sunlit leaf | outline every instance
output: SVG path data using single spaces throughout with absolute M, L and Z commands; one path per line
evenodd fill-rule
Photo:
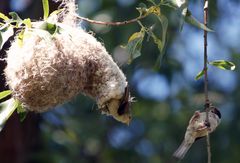
M 0 18 L 4 20 L 5 22 L 9 20 L 9 18 L 5 15 L 2 13 L 0 13 Z
M 144 33 L 141 31 L 140 32 L 136 32 L 129 37 L 128 42 L 129 43 L 137 39 L 142 38 Z
M 212 30 L 203 24 L 198 21 L 198 20 L 194 18 L 189 10 L 188 9 L 187 15 L 185 17 L 185 21 L 190 24 L 204 30 L 209 32 L 213 32 L 213 30 Z
M 48 18 L 49 14 L 49 4 L 48 0 L 42 0 L 43 9 L 44 13 L 44 20 L 46 20 Z
M 12 114 L 15 111 L 19 104 L 18 101 L 15 100 L 12 98 L 0 104 L 0 132 L 4 126 L 5 123 Z
M 23 20 L 23 24 L 24 24 L 29 28 L 31 28 L 32 27 L 31 20 L 32 19 L 28 18 Z
M 131 36 L 128 41 L 128 43 L 126 47 L 126 48 L 130 55 L 129 59 L 129 63 L 130 62 L 135 59 L 141 55 L 142 42 L 144 38 L 145 34 L 145 31 L 143 30 L 139 31 L 141 32 L 137 32 L 132 35 Z
M 19 34 L 18 32 L 17 38 L 17 42 L 19 46 L 20 47 L 24 46 L 23 45 L 24 34 L 25 30 L 22 30 Z
M 199 80 L 204 74 L 204 70 L 201 71 L 196 75 L 195 80 Z
M 151 6 L 147 11 L 148 14 L 152 13 L 150 14 L 156 14 L 154 15 L 160 16 L 161 15 L 160 8 L 161 7 L 155 6 Z
M 209 63 L 209 64 L 224 70 L 234 70 L 236 66 L 235 65 L 235 64 L 229 61 L 223 60 L 218 60 L 210 62 Z
M 28 112 L 27 111 L 25 108 L 24 109 L 22 105 L 18 100 L 19 103 L 17 108 L 17 112 L 19 116 L 21 122 L 23 122 L 24 121 L 26 117 Z
M 14 33 L 13 28 L 12 26 L 8 25 L 0 29 L 0 49 L 2 49 L 3 45 L 7 42 L 10 37 L 13 36 Z
M 8 90 L 0 92 L 0 99 L 2 99 L 10 95 L 12 92 L 11 90 Z
M 50 17 L 55 16 L 59 14 L 61 12 L 65 10 L 63 9 L 59 9 L 54 11 L 50 14 L 49 18 Z

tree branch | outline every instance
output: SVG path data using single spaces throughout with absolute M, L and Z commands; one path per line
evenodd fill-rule
M 207 65 L 208 61 L 207 46 L 207 31 L 204 31 L 204 86 L 205 100 L 205 104 L 206 118 L 206 122 L 209 123 L 209 112 L 210 104 L 208 94 L 208 69 Z M 208 163 L 211 163 L 211 149 L 210 138 L 209 134 L 207 134 L 206 139 L 207 147 L 208 159 Z M 208 19 L 208 0 L 204 0 L 204 25 L 208 26 L 207 25 Z
M 134 23 L 148 16 L 148 14 L 145 14 L 136 18 L 120 22 L 106 22 L 94 20 L 89 19 L 84 17 L 78 16 L 77 17 L 78 19 L 88 22 L 88 23 L 101 25 L 114 26 L 126 25 L 129 24 Z

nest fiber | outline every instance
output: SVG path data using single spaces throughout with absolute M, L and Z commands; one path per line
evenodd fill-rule
M 61 30 L 53 35 L 52 35 L 47 31 L 37 28 L 25 29 L 24 38 L 20 45 L 16 37 L 7 53 L 7 65 L 5 72 L 7 83 L 13 92 L 13 96 L 21 102 L 22 102 L 23 106 L 32 111 L 41 112 L 45 111 L 69 100 L 81 92 L 82 93 L 95 99 L 99 107 L 105 106 L 107 102 L 112 99 L 121 99 L 124 93 L 124 90 L 127 84 L 125 76 L 115 63 L 102 44 L 96 40 L 93 36 L 82 29 L 65 25 L 65 24 L 57 23 Z

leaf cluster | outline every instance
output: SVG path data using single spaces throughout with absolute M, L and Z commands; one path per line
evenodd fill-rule
M 213 32 L 213 30 L 212 30 L 203 24 L 193 17 L 189 9 L 188 8 L 188 0 L 161 0 L 161 1 L 157 3 L 153 0 L 147 0 L 150 4 L 147 8 L 147 4 L 141 3 L 137 9 L 139 13 L 139 17 L 143 16 L 154 15 L 160 23 L 160 26 L 155 25 L 158 23 L 153 24 L 149 27 L 145 26 L 140 20 L 138 22 L 141 28 L 139 32 L 135 32 L 129 37 L 127 45 L 123 47 L 126 48 L 129 53 L 129 58 L 128 60 L 130 64 L 134 59 L 135 59 L 140 56 L 141 56 L 141 51 L 142 45 L 144 38 L 147 34 L 147 38 L 151 38 L 156 45 L 159 50 L 159 57 L 156 62 L 161 62 L 166 44 L 168 24 L 168 18 L 161 12 L 161 8 L 165 6 L 167 6 L 173 9 L 179 13 L 180 15 L 180 30 L 182 30 L 184 22 L 186 22 L 203 30 L 210 31 L 208 32 Z M 155 34 L 153 31 L 154 28 L 159 29 L 161 29 L 161 34 L 159 35 Z M 158 65 L 158 63 L 155 64 Z

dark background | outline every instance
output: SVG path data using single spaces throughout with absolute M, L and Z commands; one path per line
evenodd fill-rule
M 132 104 L 133 120 L 130 126 L 123 125 L 109 117 L 103 116 L 97 111 L 94 101 L 84 96 L 79 95 L 70 102 L 51 111 L 41 114 L 29 114 L 24 122 L 20 123 L 18 116 L 14 114 L 8 121 L 5 127 L 0 134 L 0 163 L 7 163 L 49 163 L 70 163 L 74 162 L 89 163 L 120 163 L 124 162 L 131 163 L 135 162 L 148 163 L 165 163 L 174 162 L 171 157 L 174 151 L 182 141 L 187 123 L 195 110 L 204 109 L 203 80 L 195 81 L 194 77 L 203 67 L 203 31 L 189 25 L 185 24 L 183 31 L 179 33 L 179 23 L 177 15 L 174 11 L 166 7 L 161 10 L 166 14 L 169 20 L 168 39 L 165 55 L 161 67 L 157 70 L 152 70 L 159 53 L 152 41 L 143 41 L 142 56 L 134 61 L 129 65 L 126 64 L 127 52 L 119 46 L 126 44 L 129 37 L 132 33 L 140 30 L 138 23 L 119 27 L 94 26 L 83 22 L 82 24 L 85 29 L 95 31 L 97 39 L 104 43 L 106 48 L 123 70 L 127 77 L 130 84 L 132 95 L 136 97 L 137 102 Z M 222 113 L 222 122 L 218 129 L 211 135 L 212 159 L 214 163 L 236 163 L 240 161 L 240 141 L 239 104 L 240 94 L 239 79 L 240 32 L 239 28 L 240 0 L 210 0 L 210 27 L 216 31 L 209 34 L 209 60 L 225 59 L 233 61 L 237 66 L 234 72 L 220 70 L 213 67 L 209 67 L 209 85 L 210 89 L 209 96 L 214 105 L 218 107 Z M 79 14 L 88 18 L 106 21 L 120 21 L 137 17 L 138 13 L 135 9 L 140 2 L 148 3 L 146 1 L 128 0 L 79 0 Z M 16 11 L 23 18 L 41 19 L 43 14 L 40 0 L 10 0 L 0 2 L 0 11 L 6 14 L 11 11 Z M 206 145 L 205 138 L 195 143 L 182 162 L 191 163 L 202 163 L 207 161 Z M 203 21 L 203 1 L 190 1 L 190 9 L 197 20 Z M 6 89 L 3 73 L 5 63 L 1 60 L 1 91 Z M 156 21 L 152 16 L 144 21 L 145 25 L 150 25 Z M 1 52 L 1 57 L 5 57 L 5 52 L 11 44 L 7 42 Z M 55 10 L 58 5 L 50 1 L 51 11 Z

